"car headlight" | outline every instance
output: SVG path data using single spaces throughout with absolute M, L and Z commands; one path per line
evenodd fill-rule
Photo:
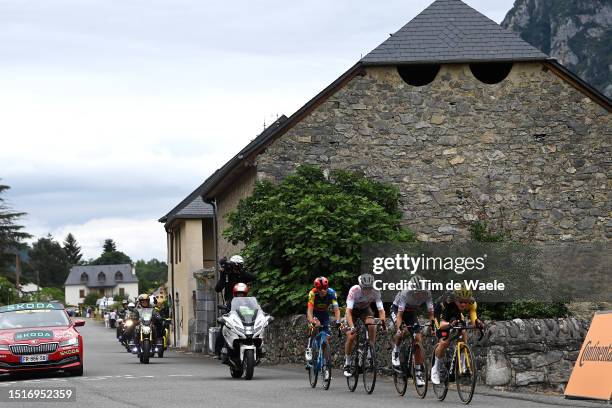
M 0 345 L 0 351 L 3 350 L 7 351 L 8 349 L 9 351 L 9 346 L 7 345 Z
M 73 337 L 73 338 L 66 340 L 60 342 L 59 345 L 61 347 L 73 346 L 77 346 L 79 345 L 79 341 L 77 337 Z

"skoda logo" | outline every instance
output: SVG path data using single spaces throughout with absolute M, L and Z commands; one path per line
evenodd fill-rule
M 37 345 L 39 344 L 39 340 L 35 339 L 34 339 L 30 341 L 30 344 L 33 345 Z

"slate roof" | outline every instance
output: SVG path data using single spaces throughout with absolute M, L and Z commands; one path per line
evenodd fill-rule
M 135 274 L 132 274 L 132 265 L 128 264 L 120 264 L 116 265 L 98 265 L 76 266 L 72 267 L 65 283 L 66 286 L 71 285 L 84 285 L 88 287 L 113 287 L 120 283 L 138 283 L 138 279 Z M 118 271 L 123 274 L 123 281 L 115 281 L 115 273 Z M 98 281 L 98 276 L 100 272 L 104 272 L 105 276 L 105 281 Z M 86 283 L 81 281 L 81 276 L 84 272 L 89 277 Z
M 551 59 L 551 58 L 523 40 L 516 34 L 507 30 L 466 4 L 459 0 L 436 0 L 407 24 L 368 54 L 361 61 L 367 65 L 426 63 L 473 62 L 480 61 L 518 61 Z

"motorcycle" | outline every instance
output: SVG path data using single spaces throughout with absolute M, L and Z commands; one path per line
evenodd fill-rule
M 163 347 L 158 343 L 162 339 L 156 339 L 155 330 L 152 320 L 154 308 L 143 308 L 139 310 L 139 324 L 136 329 L 136 337 L 138 335 L 139 343 L 133 347 L 132 352 L 137 354 L 141 363 L 148 364 L 150 358 Z
M 126 316 L 125 320 L 123 320 L 121 328 L 121 334 L 119 340 L 124 347 L 125 347 L 128 352 L 131 352 L 134 346 L 135 319 L 130 317 Z
M 170 318 L 166 318 L 163 322 L 163 326 L 161 344 L 158 348 L 158 349 L 157 353 L 159 358 L 163 358 L 164 352 L 166 350 L 167 350 L 170 337 L 170 324 L 171 320 Z
M 223 325 L 221 332 L 225 343 L 221 353 L 223 363 L 229 365 L 230 373 L 233 378 L 241 378 L 244 372 L 245 379 L 252 380 L 255 366 L 259 364 L 263 355 L 262 348 L 263 344 L 264 330 L 274 318 L 266 313 L 260 308 L 255 297 L 237 297 L 232 300 L 231 308 L 228 313 L 224 305 L 219 307 L 227 312 L 218 318 L 219 323 Z

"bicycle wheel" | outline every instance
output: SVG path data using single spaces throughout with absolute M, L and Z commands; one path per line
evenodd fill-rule
M 405 394 L 407 387 L 407 378 L 409 370 L 408 369 L 410 359 L 408 355 L 410 353 L 405 345 L 406 344 L 402 344 L 400 351 L 400 367 L 393 367 L 393 379 L 396 390 L 401 397 Z
M 360 358 L 359 353 L 359 346 L 357 343 L 353 351 L 351 367 L 351 371 L 352 375 L 350 377 L 346 377 L 348 387 L 349 391 L 354 392 L 357 386 L 359 377 L 360 361 L 359 363 Z
M 440 384 L 437 385 L 432 382 L 432 386 L 437 399 L 440 401 L 443 401 L 447 395 L 449 382 L 449 375 L 446 354 L 448 354 L 448 349 L 445 355 L 441 364 L 440 373 Z M 435 358 L 432 351 L 431 363 L 432 371 L 434 366 Z M 435 353 L 435 347 L 434 350 Z
M 323 389 L 328 390 L 330 387 L 332 376 L 332 364 L 330 360 L 326 358 L 324 361 L 322 368 L 323 385 Z
M 417 395 L 422 399 L 426 396 L 427 392 L 429 375 L 428 374 L 427 365 L 424 360 L 421 368 L 422 370 L 422 379 L 425 383 L 422 385 L 418 385 L 417 380 L 416 367 L 417 365 L 415 360 L 416 350 L 413 346 L 411 354 L 411 360 L 410 365 L 411 369 L 411 373 Z
M 469 404 L 471 402 L 476 384 L 477 376 L 477 370 L 476 363 L 472 355 L 471 350 L 467 344 L 460 343 L 458 350 L 461 350 L 457 354 L 458 356 L 456 364 L 457 369 L 456 384 L 460 400 L 465 404 Z M 464 360 L 464 362 L 458 361 L 460 360 Z
M 367 342 L 364 348 L 364 353 L 362 362 L 363 374 L 363 378 L 364 388 L 367 393 L 370 394 L 372 393 L 375 387 L 377 374 L 377 362 L 375 350 L 369 342 Z
M 312 358 L 308 372 L 309 377 L 309 381 L 312 388 L 316 388 L 318 378 L 320 361 L 319 360 L 319 351 L 318 344 L 313 344 L 312 351 Z

